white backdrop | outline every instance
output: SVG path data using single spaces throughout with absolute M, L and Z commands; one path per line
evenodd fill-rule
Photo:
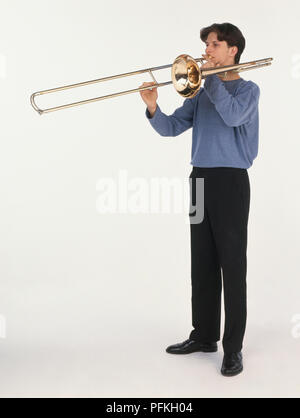
M 0 77 L 1 135 L 0 170 L 1 204 L 0 231 L 0 396 L 43 396 L 158 397 L 299 396 L 300 390 L 299 209 L 299 129 L 300 55 L 299 36 L 300 6 L 297 0 L 288 0 L 283 4 L 255 0 L 248 4 L 215 0 L 211 4 L 192 0 L 186 4 L 176 0 L 159 1 L 33 0 L 0 0 Z M 268 57 L 274 57 L 273 66 L 243 73 L 241 77 L 255 81 L 261 88 L 259 154 L 249 172 L 251 191 L 248 248 L 248 320 L 243 352 L 245 371 L 236 378 L 226 379 L 221 376 L 222 346 L 217 354 L 209 355 L 195 353 L 189 356 L 171 356 L 165 352 L 166 346 L 186 339 L 191 331 L 189 227 L 186 214 L 123 213 L 101 214 L 97 209 L 97 182 L 105 176 L 117 180 L 121 170 L 126 170 L 129 178 L 178 178 L 185 182 L 190 172 L 191 130 L 175 138 L 161 138 L 151 127 L 145 116 L 145 106 L 138 93 L 40 116 L 30 107 L 29 96 L 35 91 L 149 67 L 172 63 L 175 57 L 184 52 L 198 58 L 204 51 L 204 45 L 199 38 L 199 30 L 206 25 L 228 21 L 238 26 L 247 40 L 241 62 Z M 85 90 L 93 96 L 138 86 L 141 82 L 152 80 L 147 75 Z M 158 102 L 165 113 L 171 114 L 183 101 L 172 86 L 160 88 Z M 169 72 L 155 73 L 159 81 L 170 80 Z

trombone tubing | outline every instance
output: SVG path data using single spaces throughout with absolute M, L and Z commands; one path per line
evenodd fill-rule
M 161 83 L 157 83 L 152 73 L 154 71 L 172 67 L 173 64 L 169 64 L 160 66 L 134 71 L 112 76 L 105 77 L 98 79 L 73 84 L 36 92 L 31 95 L 30 99 L 32 107 L 41 115 L 47 113 L 67 108 L 111 98 L 132 93 L 149 89 L 156 88 L 172 84 L 172 81 L 169 81 Z M 35 97 L 37 96 L 64 90 L 88 85 L 134 75 L 149 72 L 156 84 L 148 87 L 142 87 L 93 98 L 67 104 L 45 109 L 40 109 L 35 102 Z M 244 71 L 270 65 L 273 58 L 264 59 L 238 64 L 231 65 L 220 67 L 214 67 L 200 70 L 200 74 L 203 79 L 207 77 L 208 75 L 221 73 L 229 71 L 238 72 Z M 194 61 L 203 63 L 203 58 L 196 58 Z
M 47 113 L 66 108 L 73 107 L 79 105 L 102 100 L 131 93 L 148 89 L 149 89 L 154 87 L 148 87 L 140 88 L 129 90 L 107 95 L 85 100 L 68 104 L 50 108 L 42 110 L 36 105 L 35 100 L 36 96 L 55 92 L 88 85 L 111 80 L 124 77 L 131 76 L 148 72 L 152 77 L 156 84 L 155 88 L 167 85 L 172 84 L 172 81 L 162 83 L 158 83 L 153 76 L 152 71 L 160 70 L 172 67 L 172 64 L 164 65 L 150 68 L 129 72 L 120 74 L 112 76 L 105 77 L 98 79 L 82 82 L 50 89 L 37 92 L 33 93 L 30 98 L 31 103 L 34 109 L 40 114 Z M 195 60 L 198 61 L 203 62 L 202 57 Z

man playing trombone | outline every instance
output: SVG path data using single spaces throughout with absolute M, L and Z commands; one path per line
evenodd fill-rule
M 201 223 L 190 222 L 191 248 L 192 322 L 193 328 L 188 339 L 183 342 L 169 346 L 166 351 L 173 354 L 186 354 L 198 351 L 210 353 L 217 351 L 217 342 L 220 338 L 221 301 L 222 283 L 224 288 L 225 326 L 222 341 L 224 354 L 221 372 L 224 376 L 234 376 L 243 371 L 242 347 L 246 324 L 247 308 L 246 299 L 247 243 L 247 231 L 250 200 L 250 184 L 247 170 L 252 164 L 258 153 L 258 132 L 259 124 L 258 105 L 260 93 L 259 87 L 253 82 L 244 80 L 236 73 L 228 71 L 227 73 L 208 75 L 203 86 L 195 97 L 185 99 L 181 107 L 177 108 L 172 115 L 164 114 L 157 103 L 157 88 L 140 91 L 141 96 L 147 106 L 146 115 L 151 125 L 160 135 L 169 137 L 178 135 L 193 127 L 192 140 L 191 164 L 193 168 L 190 175 L 191 193 L 191 201 L 195 196 L 195 184 L 197 178 L 204 178 L 204 217 Z M 245 47 L 245 40 L 240 30 L 229 22 L 205 27 L 200 32 L 200 38 L 206 45 L 202 69 L 237 64 Z M 150 86 L 156 83 L 143 83 L 142 87 Z

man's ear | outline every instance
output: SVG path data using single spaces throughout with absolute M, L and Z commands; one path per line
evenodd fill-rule
M 238 50 L 237 46 L 233 46 L 232 48 L 231 46 L 231 56 L 235 56 L 237 54 Z

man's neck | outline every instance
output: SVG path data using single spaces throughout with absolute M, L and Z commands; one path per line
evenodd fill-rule
M 227 72 L 227 75 L 223 73 L 221 74 L 217 74 L 222 81 L 230 81 L 239 79 L 240 77 L 238 73 L 234 73 L 231 71 L 232 72 Z

